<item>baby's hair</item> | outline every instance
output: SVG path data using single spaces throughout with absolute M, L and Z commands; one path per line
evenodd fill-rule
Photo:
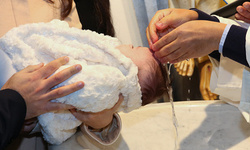
M 142 105 L 145 105 L 150 103 L 158 99 L 163 97 L 164 94 L 167 94 L 168 90 L 167 92 L 166 82 L 164 78 L 160 67 L 158 63 L 148 63 L 149 67 L 151 67 L 152 71 L 153 70 L 155 71 L 153 73 L 149 73 L 148 75 L 145 79 L 145 81 L 142 81 L 141 84 L 142 90 L 141 88 L 142 94 Z

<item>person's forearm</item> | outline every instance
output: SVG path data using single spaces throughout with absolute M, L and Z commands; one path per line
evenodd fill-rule
M 26 105 L 24 100 L 20 94 L 13 90 L 8 89 L 4 90 L 1 90 L 0 93 L 0 149 L 4 149 L 11 141 L 14 138 L 18 136 L 21 130 L 22 126 L 23 125 L 26 113 Z

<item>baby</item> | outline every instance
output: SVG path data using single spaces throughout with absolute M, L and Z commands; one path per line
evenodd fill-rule
M 81 72 L 60 84 L 55 88 L 81 80 L 85 81 L 85 85 L 83 89 L 64 97 L 53 100 L 55 102 L 59 102 L 72 105 L 78 110 L 88 112 L 99 112 L 105 109 L 113 108 L 119 98 L 120 92 L 124 97 L 124 101 L 120 106 L 119 111 L 129 112 L 153 101 L 162 96 L 166 90 L 166 83 L 163 78 L 160 66 L 148 48 L 140 47 L 135 48 L 127 45 L 121 45 L 118 39 L 107 36 L 86 30 L 81 30 L 74 28 L 70 28 L 66 22 L 55 20 L 49 23 L 40 23 L 25 25 L 13 29 L 0 39 L 0 45 L 1 53 L 6 53 L 12 64 L 3 70 L 7 76 L 6 78 L 11 74 L 18 71 L 30 65 L 42 62 L 47 63 L 56 58 L 64 56 L 70 57 L 70 61 L 67 65 L 81 64 L 83 68 Z M 82 122 L 78 120 L 68 111 L 61 111 L 59 112 L 53 112 L 44 114 L 38 117 L 39 124 L 42 128 L 42 132 L 45 140 L 52 144 L 60 144 L 74 134 L 77 128 Z M 65 65 L 59 69 L 59 71 L 69 66 Z

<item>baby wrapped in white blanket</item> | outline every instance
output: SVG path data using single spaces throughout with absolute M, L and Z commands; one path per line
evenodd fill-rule
M 36 64 L 42 62 L 47 63 L 57 58 L 64 56 L 69 56 L 70 60 L 68 64 L 61 67 L 58 71 L 75 64 L 81 64 L 83 68 L 81 72 L 60 84 L 58 86 L 68 85 L 77 81 L 84 81 L 85 85 L 83 89 L 64 97 L 53 100 L 54 101 L 72 105 L 79 110 L 89 112 L 99 112 L 105 109 L 111 108 L 115 105 L 119 98 L 120 93 L 124 96 L 124 100 L 119 109 L 119 111 L 129 112 L 130 111 L 139 108 L 141 105 L 141 91 L 137 76 L 138 70 L 137 66 L 128 58 L 123 55 L 119 50 L 115 49 L 115 47 L 121 44 L 118 39 L 100 34 L 87 30 L 82 30 L 75 28 L 70 28 L 67 23 L 59 20 L 54 20 L 48 23 L 27 24 L 13 29 L 0 39 L 0 49 L 8 55 L 12 61 L 12 65 L 18 72 L 29 65 Z M 42 132 L 45 140 L 52 144 L 60 144 L 74 134 L 77 128 L 81 123 L 68 111 L 63 111 L 59 112 L 53 112 L 44 114 L 38 117 L 39 123 L 42 128 Z

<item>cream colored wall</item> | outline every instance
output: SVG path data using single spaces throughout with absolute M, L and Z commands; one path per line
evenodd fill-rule
M 132 44 L 135 46 L 142 46 L 142 42 L 139 31 L 138 24 L 136 20 L 135 11 L 134 9 L 132 0 L 110 0 L 111 10 L 111 14 L 113 19 L 114 29 L 115 27 L 116 36 L 122 43 L 123 44 Z

